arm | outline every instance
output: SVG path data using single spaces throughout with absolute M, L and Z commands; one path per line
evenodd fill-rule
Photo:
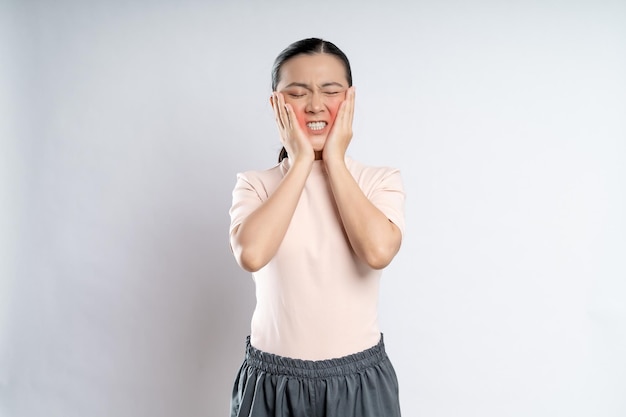
M 260 269 L 270 261 L 277 251 L 285 235 L 296 208 L 314 160 L 313 148 L 304 135 L 297 122 L 291 106 L 285 104 L 284 99 L 281 94 L 274 93 L 271 102 L 281 137 L 281 141 L 287 149 L 290 156 L 291 167 L 277 188 L 265 202 L 249 215 L 231 232 L 230 241 L 232 251 L 239 265 L 247 271 L 254 272 Z
M 354 91 L 352 87 L 348 92 L 345 100 L 342 104 L 324 149 L 323 158 L 329 177 L 331 187 L 341 219 L 352 247 L 358 257 L 374 269 L 381 269 L 387 266 L 395 256 L 400 248 L 402 236 L 399 228 L 388 219 L 385 214 L 370 202 L 352 176 L 345 164 L 345 153 L 352 136 L 352 124 L 354 105 Z
M 304 164 L 295 165 L 289 170 L 273 194 L 260 206 L 246 217 L 244 221 L 231 232 L 230 242 L 233 253 L 239 265 L 247 271 L 254 272 L 266 265 L 276 253 L 285 235 L 312 165 L 308 167 Z
M 387 216 L 371 203 L 364 194 L 348 170 L 343 160 L 326 164 L 332 190 L 342 221 L 351 245 L 358 257 L 374 269 L 382 269 L 390 263 L 400 249 L 402 235 L 399 228 L 387 218 Z

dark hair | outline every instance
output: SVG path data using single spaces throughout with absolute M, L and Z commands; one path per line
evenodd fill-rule
M 283 50 L 277 57 L 274 62 L 272 69 L 272 91 L 275 91 L 277 86 L 280 81 L 280 70 L 283 64 L 293 57 L 303 54 L 308 55 L 320 54 L 325 53 L 333 55 L 341 60 L 345 68 L 348 86 L 352 86 L 352 76 L 350 64 L 347 57 L 337 46 L 330 42 L 319 38 L 306 38 L 293 43 Z M 284 146 L 279 153 L 278 163 L 288 156 Z

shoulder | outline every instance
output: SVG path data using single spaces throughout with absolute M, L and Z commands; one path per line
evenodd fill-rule
M 396 181 L 401 185 L 401 173 L 399 168 L 389 166 L 377 165 L 368 165 L 347 157 L 346 162 L 348 169 L 359 184 L 369 184 L 382 182 L 391 180 Z
M 236 175 L 238 179 L 243 179 L 248 181 L 265 182 L 275 180 L 280 180 L 284 176 L 285 172 L 286 165 L 283 161 L 269 168 L 260 170 L 249 170 L 238 172 Z
M 272 191 L 280 182 L 284 176 L 286 171 L 286 164 L 283 161 L 269 168 L 261 170 L 250 170 L 238 172 L 236 175 L 236 184 L 235 189 L 244 189 L 256 191 L 259 196 L 268 196 Z

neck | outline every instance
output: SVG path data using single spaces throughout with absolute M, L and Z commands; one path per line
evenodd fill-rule
M 322 151 L 315 151 L 315 160 L 320 160 L 324 159 L 322 157 Z

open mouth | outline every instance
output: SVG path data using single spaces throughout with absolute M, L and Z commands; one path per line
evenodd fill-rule
M 315 131 L 323 130 L 327 125 L 327 122 L 323 121 L 318 121 L 314 122 L 309 122 L 307 123 L 307 127 L 312 130 Z

